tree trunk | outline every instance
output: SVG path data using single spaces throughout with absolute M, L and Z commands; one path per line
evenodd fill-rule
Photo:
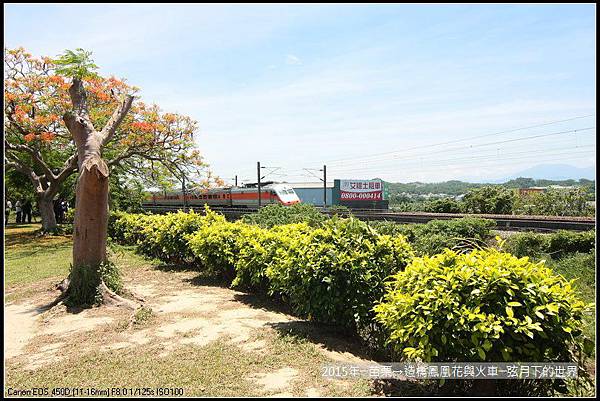
M 74 237 L 73 260 L 74 265 L 98 265 L 106 260 L 106 236 L 108 221 L 108 192 L 109 188 L 108 175 L 108 167 L 98 154 L 85 159 L 77 183 L 74 228 Z
M 76 199 L 73 238 L 73 266 L 70 278 L 71 282 L 70 287 L 72 296 L 81 303 L 88 303 L 92 302 L 101 279 L 98 269 L 101 263 L 106 262 L 106 252 L 108 216 L 108 199 L 109 183 L 108 178 L 109 174 L 107 166 L 98 153 L 88 154 L 81 165 L 76 191 Z
M 53 200 L 51 196 L 50 197 L 43 195 L 38 195 L 38 206 L 42 222 L 42 228 L 44 232 L 48 232 L 53 231 L 57 229 L 57 224 L 53 204 Z
M 73 262 L 68 290 L 70 300 L 77 304 L 91 304 L 97 301 L 96 297 L 117 296 L 102 290 L 103 284 L 99 266 L 107 260 L 106 250 L 108 217 L 109 168 L 101 156 L 102 148 L 110 138 L 131 107 L 133 96 L 126 96 L 121 105 L 113 114 L 102 131 L 97 131 L 92 124 L 87 107 L 87 96 L 81 79 L 75 78 L 69 92 L 73 105 L 73 111 L 62 116 L 77 146 L 79 173 L 76 190 L 76 198 L 73 237 Z

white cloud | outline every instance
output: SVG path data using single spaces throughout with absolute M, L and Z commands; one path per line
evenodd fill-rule
M 286 64 L 291 65 L 298 65 L 302 64 L 302 62 L 299 57 L 296 56 L 292 54 L 288 54 L 287 56 L 286 54 Z

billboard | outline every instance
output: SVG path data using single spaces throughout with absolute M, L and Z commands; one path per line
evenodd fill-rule
M 339 197 L 340 201 L 380 201 L 387 198 L 384 183 L 382 180 L 340 180 L 340 190 Z

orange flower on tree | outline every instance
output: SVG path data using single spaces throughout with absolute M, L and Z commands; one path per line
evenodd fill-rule
M 45 132 L 40 135 L 42 141 L 46 142 L 50 142 L 51 141 L 55 138 L 55 134 L 51 132 Z
M 145 132 L 149 132 L 153 131 L 155 127 L 154 124 L 146 122 L 135 122 L 131 124 L 131 128 L 135 130 L 139 130 Z

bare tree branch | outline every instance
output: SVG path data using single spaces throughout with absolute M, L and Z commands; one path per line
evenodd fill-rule
M 5 169 L 12 169 L 20 172 L 27 176 L 31 181 L 38 192 L 44 191 L 46 189 L 43 184 L 41 178 L 25 163 L 21 160 L 15 155 L 9 152 L 5 152 L 5 164 L 4 162 Z
M 142 152 L 141 154 L 137 149 L 129 149 L 129 150 L 111 160 L 106 163 L 110 167 L 119 166 L 121 165 L 121 161 L 125 160 L 132 156 L 136 155 L 144 157 L 143 156 Z
M 125 95 L 121 102 L 119 106 L 113 113 L 111 117 L 104 127 L 101 132 L 102 138 L 102 146 L 106 145 L 109 142 L 117 128 L 129 111 L 132 105 L 133 99 L 134 101 L 134 96 L 130 95 Z
M 19 151 L 24 152 L 30 155 L 33 159 L 42 169 L 44 173 L 46 179 L 52 181 L 56 179 L 56 178 L 49 167 L 43 160 L 41 155 L 39 151 L 32 148 L 26 145 L 16 144 L 12 144 L 5 139 L 5 148 L 8 150 Z
M 63 165 L 63 168 L 61 172 L 56 176 L 56 180 L 59 184 L 60 183 L 70 176 L 73 172 L 77 170 L 78 162 L 78 155 L 79 154 L 75 153 L 67 159 Z
M 84 129 L 90 132 L 96 132 L 89 116 L 87 101 L 87 95 L 82 80 L 74 77 L 72 85 L 69 88 L 69 93 L 73 106 L 74 112 L 66 113 L 63 117 L 64 122 L 69 130 L 73 135 L 76 142 L 82 143 L 86 137 L 81 135 Z

